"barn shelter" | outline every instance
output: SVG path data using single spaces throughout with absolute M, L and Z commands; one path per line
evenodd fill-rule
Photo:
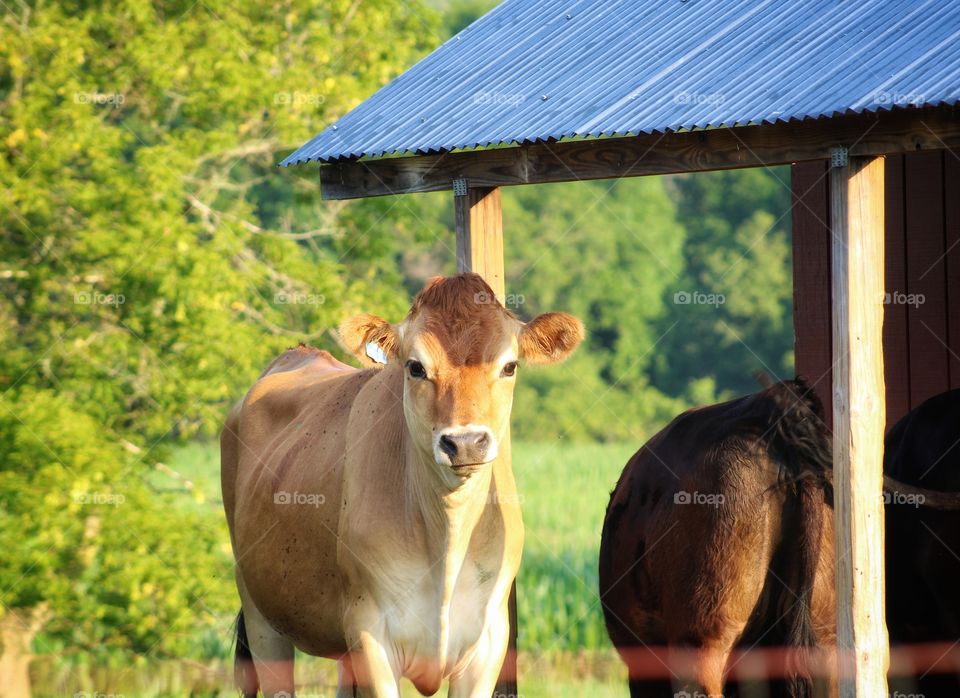
M 929 396 L 960 384 L 960 126 L 956 106 L 960 93 L 960 3 L 809 0 L 798 4 L 769 0 L 506 0 L 289 156 L 283 165 L 318 162 L 322 196 L 330 200 L 448 190 L 455 208 L 457 268 L 479 272 L 504 296 L 504 243 L 499 190 L 506 186 L 791 164 L 797 370 L 815 383 L 831 413 L 834 436 L 838 641 L 842 696 L 885 696 L 889 653 L 883 603 L 882 447 L 885 427 Z M 516 694 L 510 658 L 497 691 Z

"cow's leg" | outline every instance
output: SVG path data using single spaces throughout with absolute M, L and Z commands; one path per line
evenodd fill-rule
M 350 656 L 346 656 L 338 661 L 338 682 L 336 698 L 356 698 L 357 683 L 352 666 L 352 661 Z
M 730 647 L 720 647 L 711 646 L 702 648 L 698 653 L 697 664 L 697 679 L 703 690 L 709 697 L 723 698 L 724 671 L 730 652 Z
M 359 698 L 399 698 L 399 663 L 395 653 L 390 650 L 385 638 L 383 614 L 373 606 L 363 609 L 355 609 L 345 617 L 345 633 L 348 645 L 351 649 L 350 666 L 357 689 L 356 693 Z
M 670 679 L 651 679 L 649 680 L 633 680 L 628 682 L 630 698 L 675 698 L 679 694 L 674 690 L 673 685 Z
M 292 643 L 272 628 L 249 597 L 238 571 L 237 576 L 237 584 L 241 599 L 248 642 L 254 662 L 254 666 L 262 693 L 265 697 L 270 698 L 278 694 L 292 696 L 295 690 L 294 677 L 294 648 Z
M 505 605 L 502 613 L 498 615 L 496 621 L 488 623 L 479 641 L 474 655 L 462 671 L 450 677 L 448 698 L 489 698 L 492 694 L 497 682 L 507 651 L 510 629 L 508 612 Z
M 675 691 L 680 694 L 686 692 L 695 695 L 704 694 L 710 698 L 723 698 L 724 670 L 732 648 L 732 643 L 703 643 L 700 647 L 694 647 L 673 644 L 669 646 L 670 667 L 681 667 L 679 674 L 680 678 L 674 682 Z

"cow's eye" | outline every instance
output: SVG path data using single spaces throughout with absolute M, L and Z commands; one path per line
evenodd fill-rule
M 515 375 L 517 370 L 518 364 L 516 361 L 511 361 L 504 365 L 501 376 L 506 377 L 511 377 Z
M 413 360 L 407 361 L 407 368 L 410 376 L 414 378 L 422 379 L 426 378 L 426 371 L 423 365 L 419 361 Z

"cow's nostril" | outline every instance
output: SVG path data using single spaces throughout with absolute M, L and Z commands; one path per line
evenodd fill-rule
M 439 448 L 451 458 L 455 457 L 458 449 L 455 441 L 446 434 L 439 439 Z
M 483 432 L 476 435 L 475 441 L 475 445 L 477 448 L 484 449 L 488 446 L 489 442 L 489 434 Z

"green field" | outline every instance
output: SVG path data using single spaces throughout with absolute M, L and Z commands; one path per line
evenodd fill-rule
M 636 448 L 628 445 L 573 445 L 559 441 L 545 444 L 515 444 L 514 449 L 514 468 L 522 500 L 526 533 L 524 557 L 518 581 L 518 612 L 521 619 L 519 639 L 521 649 L 539 652 L 607 648 L 609 644 L 603 624 L 597 593 L 597 561 L 602 523 L 609 495 L 626 461 Z
M 624 694 L 623 672 L 606 636 L 598 598 L 596 562 L 601 526 L 609 493 L 635 445 L 583 445 L 558 441 L 550 443 L 514 443 L 514 468 L 523 505 L 526 534 L 524 558 L 518 581 L 518 597 L 521 693 L 528 698 L 567 696 L 611 696 Z M 223 661 L 230 648 L 227 626 L 222 630 L 198 629 L 197 647 L 209 655 L 184 663 L 166 662 L 127 669 L 125 680 L 114 689 L 125 694 L 212 695 L 228 680 Z M 156 472 L 151 476 L 157 486 L 183 490 L 183 507 L 206 509 L 211 517 L 221 517 L 219 485 L 219 456 L 217 444 L 196 444 L 178 450 L 168 464 L 175 474 Z M 304 694 L 329 695 L 336 678 L 332 663 L 305 657 L 297 671 Z M 56 670 L 42 659 L 38 661 L 38 693 L 55 694 Z M 89 667 L 81 670 L 97 678 L 112 673 L 107 668 Z M 113 682 L 105 678 L 95 681 L 100 685 Z M 405 695 L 417 695 L 408 685 Z

